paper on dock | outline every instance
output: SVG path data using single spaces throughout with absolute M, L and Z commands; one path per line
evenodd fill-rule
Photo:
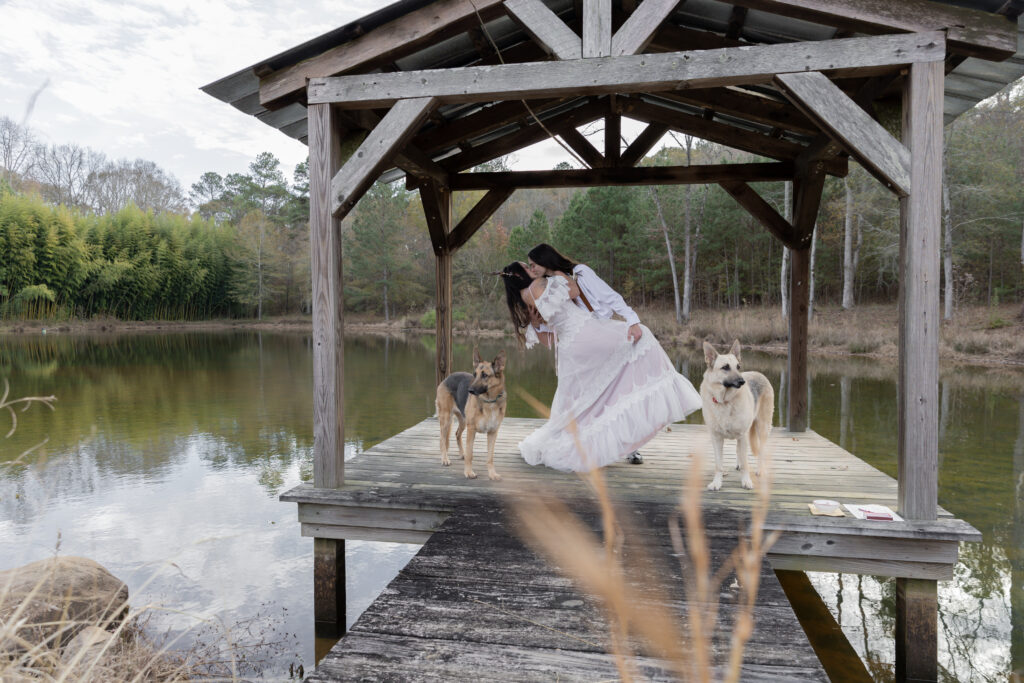
M 842 510 L 838 507 L 830 511 L 822 511 L 813 503 L 807 503 L 812 515 L 825 516 L 835 516 L 833 517 L 845 516 Z
M 847 503 L 843 505 L 856 519 L 866 519 L 867 512 L 871 512 L 886 513 L 892 516 L 892 521 L 903 521 L 905 520 L 887 506 L 878 504 L 867 504 Z M 870 520 L 873 521 L 889 521 L 887 520 Z

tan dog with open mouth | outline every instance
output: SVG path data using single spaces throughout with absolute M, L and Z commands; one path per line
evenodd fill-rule
M 440 447 L 443 466 L 451 465 L 448 455 L 452 414 L 456 416 L 459 424 L 455 434 L 460 454 L 464 459 L 464 476 L 471 479 L 478 477 L 472 468 L 474 440 L 477 432 L 487 433 L 488 461 L 488 475 L 491 480 L 501 480 L 494 467 L 494 452 L 496 437 L 506 412 L 505 371 L 506 356 L 503 350 L 490 362 L 482 361 L 478 351 L 474 348 L 474 373 L 462 372 L 451 373 L 437 388 L 436 404 L 440 429 Z M 464 450 L 462 439 L 463 429 L 467 429 L 466 446 Z
M 763 474 L 763 451 L 772 423 L 774 411 L 774 391 L 769 381 L 763 374 L 753 371 L 741 372 L 739 340 L 734 340 L 728 354 L 719 354 L 711 344 L 704 342 L 703 347 L 707 366 L 700 388 L 704 421 L 710 433 L 715 460 L 715 475 L 707 489 L 714 491 L 721 489 L 723 474 L 723 454 L 724 438 L 736 439 L 737 468 L 741 473 L 741 487 L 748 489 L 754 488 L 748 466 L 747 454 L 748 446 L 758 460 L 758 477 Z

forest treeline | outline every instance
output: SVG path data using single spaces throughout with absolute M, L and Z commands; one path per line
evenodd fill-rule
M 302 163 L 287 178 L 278 159 L 261 153 L 245 173 L 206 173 L 186 193 L 175 179 L 149 161 L 107 160 L 102 154 L 72 145 L 41 145 L 29 128 L 0 118 L 0 317 L 84 317 L 108 315 L 129 319 L 192 319 L 308 313 L 310 305 L 307 172 Z M 491 273 L 544 240 L 575 259 L 589 263 L 635 306 L 673 309 L 681 321 L 695 308 L 785 306 L 786 251 L 718 185 L 518 190 L 455 256 L 453 274 L 456 317 L 480 320 L 503 317 L 502 285 Z M 1024 283 L 1024 92 L 1007 90 L 946 126 L 943 198 L 943 307 L 949 318 L 959 305 L 1020 301 Z M 434 307 L 434 260 L 418 196 L 401 182 L 375 184 L 342 225 L 346 310 L 384 316 L 420 316 Z M 893 301 L 898 288 L 899 216 L 897 199 L 853 162 L 848 177 L 827 180 L 812 249 L 812 301 L 852 307 L 859 302 Z M 753 158 L 705 141 L 676 136 L 642 164 L 665 165 L 742 162 Z M 785 183 L 756 183 L 761 195 L 785 214 L 789 191 Z M 467 213 L 483 192 L 461 192 L 452 201 L 456 221 Z M 487 170 L 508 169 L 509 158 L 490 163 Z M 583 133 L 601 135 L 599 126 Z

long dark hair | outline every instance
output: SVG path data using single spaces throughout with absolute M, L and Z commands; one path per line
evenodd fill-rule
M 528 252 L 528 258 L 538 265 L 550 270 L 562 272 L 569 276 L 572 276 L 574 268 L 577 264 L 563 255 L 550 245 L 545 243 L 540 243 Z
M 521 290 L 531 287 L 532 279 L 525 269 L 522 263 L 516 261 L 504 267 L 500 273 L 505 285 L 507 303 L 516 336 L 521 345 L 525 344 L 524 328 L 530 324 L 529 310 L 521 296 Z

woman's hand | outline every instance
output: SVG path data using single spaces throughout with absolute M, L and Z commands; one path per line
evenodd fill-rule
M 639 324 L 633 324 L 628 328 L 627 333 L 627 339 L 635 344 L 642 336 L 642 330 Z

